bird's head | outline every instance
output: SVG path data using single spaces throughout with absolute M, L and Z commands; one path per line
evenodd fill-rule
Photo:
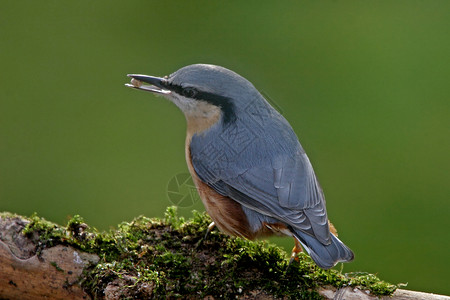
M 258 92 L 251 83 L 239 75 L 225 68 L 213 65 L 203 64 L 195 64 L 181 68 L 169 76 L 161 77 L 156 77 L 145 75 L 131 74 L 127 76 L 132 77 L 131 84 L 126 84 L 126 86 L 158 94 L 168 99 L 178 106 L 184 113 L 189 121 L 190 118 L 214 118 L 223 120 L 225 123 L 235 121 L 240 106 L 245 104 L 246 99 L 252 99 Z

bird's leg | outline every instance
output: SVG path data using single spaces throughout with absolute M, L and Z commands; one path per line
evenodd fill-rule
M 294 237 L 295 245 L 292 251 L 289 263 L 289 266 L 294 260 L 298 262 L 299 260 L 297 255 L 299 255 L 297 254 L 303 251 L 303 250 L 299 241 L 295 238 Z
M 329 228 L 330 232 L 333 234 L 337 237 L 338 235 L 337 230 L 333 224 L 328 220 Z

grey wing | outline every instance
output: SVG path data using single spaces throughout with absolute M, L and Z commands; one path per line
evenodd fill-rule
M 315 236 L 321 243 L 327 244 L 331 243 L 324 197 L 309 160 L 304 151 L 298 151 L 293 155 L 282 154 L 269 160 L 258 160 L 258 163 L 232 164 L 229 159 L 214 160 L 212 166 L 209 159 L 200 155 L 194 155 L 192 162 L 195 170 L 200 178 L 219 193 L 230 197 L 244 206 L 248 208 L 286 223 L 293 227 Z

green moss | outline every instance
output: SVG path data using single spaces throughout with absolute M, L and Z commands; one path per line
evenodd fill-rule
M 56 270 L 60 272 L 64 272 L 64 270 L 58 266 L 59 265 L 55 262 L 50 262 L 50 264 L 54 267 L 55 267 Z
M 11 218 L 22 217 L 18 215 L 13 213 L 7 212 L 0 212 L 0 218 Z
M 121 298 L 203 297 L 208 296 L 229 298 L 252 294 L 256 291 L 282 298 L 303 299 L 321 299 L 320 295 L 315 291 L 317 287 L 328 285 L 337 287 L 350 286 L 357 286 L 376 295 L 391 295 L 398 286 L 381 281 L 373 274 L 342 274 L 336 270 L 323 270 L 317 267 L 306 254 L 300 254 L 299 261 L 288 266 L 287 254 L 279 248 L 264 241 L 255 242 L 227 236 L 217 231 L 212 232 L 203 240 L 208 225 L 211 221 L 208 216 L 194 211 L 192 220 L 185 220 L 177 216 L 176 207 L 169 207 L 166 212 L 164 220 L 152 219 L 141 216 L 131 222 L 119 224 L 118 229 L 107 232 L 99 232 L 88 227 L 80 216 L 74 216 L 64 229 L 33 214 L 23 232 L 28 235 L 39 233 L 39 247 L 43 248 L 59 244 L 66 244 L 100 256 L 100 262 L 88 270 L 82 286 L 95 298 L 102 298 L 104 289 L 113 282 Z
M 40 217 L 36 213 L 32 213 L 34 214 L 28 219 L 29 222 L 23 230 L 22 233 L 30 237 L 38 236 L 37 250 L 36 250 L 39 255 L 41 250 L 47 247 L 51 247 L 60 244 L 67 239 L 67 235 L 65 229 L 59 226 Z

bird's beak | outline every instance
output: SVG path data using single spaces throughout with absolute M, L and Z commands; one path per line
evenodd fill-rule
M 146 75 L 134 74 L 128 74 L 127 76 L 131 78 L 131 83 L 129 83 L 125 84 L 125 86 L 133 88 L 151 92 L 161 94 L 169 94 L 172 92 L 166 88 L 165 87 L 163 83 L 166 80 L 163 78 L 155 77 Z

